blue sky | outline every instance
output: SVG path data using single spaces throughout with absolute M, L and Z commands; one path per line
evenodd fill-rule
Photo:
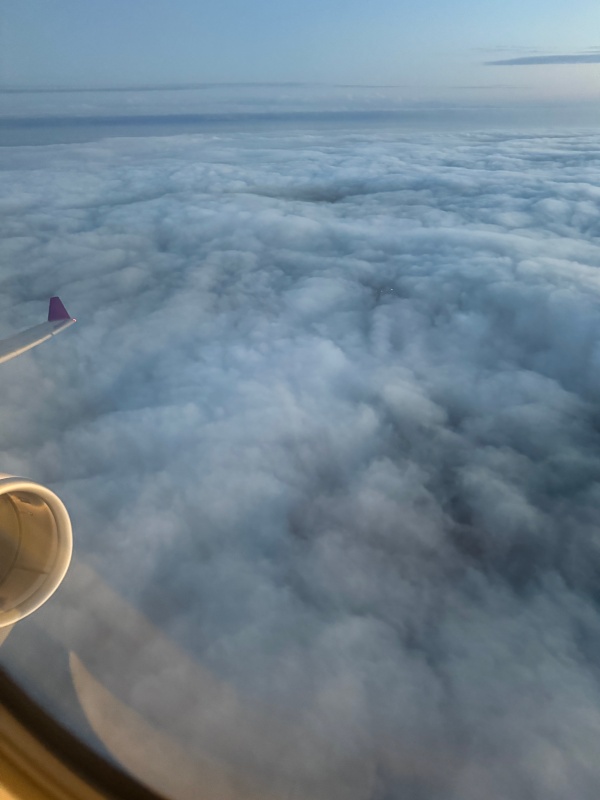
M 407 98 L 455 99 L 481 85 L 500 98 L 520 101 L 597 98 L 600 85 L 600 63 L 485 65 L 485 61 L 588 53 L 600 43 L 594 38 L 600 24 L 600 8 L 595 0 L 508 0 L 502 4 L 494 0 L 423 0 L 418 3 L 389 0 L 297 0 L 252 0 L 224 0 L 200 3 L 193 0 L 86 0 L 24 0 L 3 4 L 0 21 L 0 80 L 3 86 L 111 86 L 197 82 L 282 82 L 291 81 L 354 84 L 399 84 Z

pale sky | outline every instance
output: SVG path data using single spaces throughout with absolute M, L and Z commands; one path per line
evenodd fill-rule
M 399 85 L 410 99 L 449 100 L 472 99 L 480 87 L 488 87 L 487 95 L 513 101 L 591 99 L 600 95 L 600 41 L 600 6 L 596 0 L 505 0 L 423 0 L 408 3 L 401 0 L 257 0 L 222 0 L 202 3 L 193 0 L 6 0 L 0 3 L 0 85 L 4 87 L 93 87 L 215 82 L 290 82 Z M 572 63 L 488 65 L 486 61 L 567 56 Z

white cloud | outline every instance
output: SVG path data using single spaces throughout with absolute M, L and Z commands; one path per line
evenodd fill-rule
M 357 787 L 356 797 L 478 798 L 482 779 L 501 798 L 593 796 L 600 776 L 594 747 L 600 725 L 598 674 L 598 401 L 600 394 L 600 254 L 597 219 L 600 141 L 597 136 L 409 136 L 348 132 L 110 140 L 82 145 L 0 150 L 4 270 L 2 304 L 7 328 L 36 317 L 43 299 L 57 291 L 80 321 L 62 340 L 4 367 L 2 466 L 58 487 L 72 512 L 78 552 L 206 666 L 246 696 L 308 720 L 335 745 L 339 763 L 359 756 L 377 764 L 379 789 Z M 204 740 L 185 682 L 178 689 L 187 714 L 161 712 L 164 728 Z M 119 690 L 150 718 L 157 698 L 149 676 Z M 428 767 L 407 779 L 389 765 L 426 751 Z M 84 648 L 86 610 L 71 610 L 73 650 Z M 285 769 L 303 771 L 293 758 Z M 93 667 L 102 672 L 102 651 Z

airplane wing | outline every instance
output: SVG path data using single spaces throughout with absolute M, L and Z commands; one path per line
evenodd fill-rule
M 49 339 L 73 324 L 76 320 L 69 315 L 59 297 L 55 296 L 50 299 L 48 317 L 47 321 L 8 338 L 0 341 L 0 364 L 13 358 Z

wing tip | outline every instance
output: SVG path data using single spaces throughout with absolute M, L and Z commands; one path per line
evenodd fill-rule
M 63 320 L 72 319 L 66 309 L 64 305 L 58 296 L 54 296 L 50 298 L 48 316 L 48 322 L 55 322 Z

